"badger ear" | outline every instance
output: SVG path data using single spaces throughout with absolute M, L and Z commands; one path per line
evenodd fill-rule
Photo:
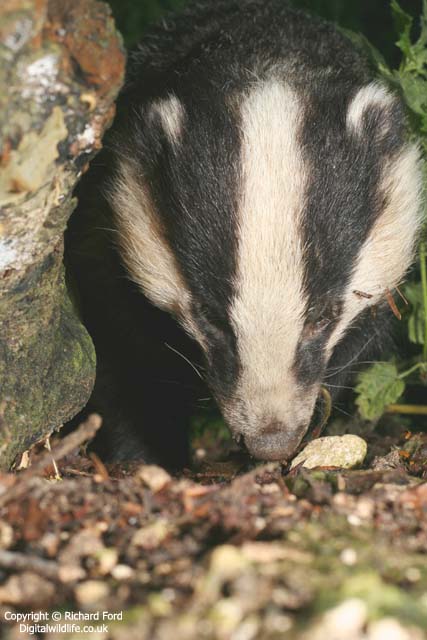
M 185 116 L 185 107 L 175 94 L 171 93 L 165 98 L 155 100 L 148 105 L 145 110 L 145 120 L 148 127 L 154 127 L 161 130 L 166 137 L 170 144 L 179 143 L 184 126 Z
M 399 139 L 403 136 L 405 120 L 403 106 L 400 98 L 379 82 L 373 82 L 360 88 L 353 97 L 348 105 L 346 117 L 346 126 L 349 133 L 358 137 L 368 137 L 369 143 L 386 139 L 391 136 L 394 140 Z

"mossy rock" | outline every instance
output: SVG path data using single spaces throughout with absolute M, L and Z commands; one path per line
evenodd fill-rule
M 120 36 L 116 33 L 109 6 L 97 0 L 8 0 L 0 4 L 0 182 L 0 469 L 6 469 L 12 465 L 16 457 L 32 444 L 42 439 L 78 413 L 88 400 L 95 379 L 95 357 L 92 342 L 69 298 L 65 285 L 63 259 L 63 235 L 69 217 L 76 204 L 72 194 L 76 184 L 90 160 L 101 147 L 101 137 L 114 116 L 114 101 L 123 81 L 125 58 Z

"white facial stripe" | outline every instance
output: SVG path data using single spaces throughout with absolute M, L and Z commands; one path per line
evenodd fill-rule
M 414 247 L 422 222 L 421 193 L 422 180 L 419 149 L 412 145 L 407 145 L 399 155 L 384 168 L 379 192 L 385 196 L 384 209 L 374 225 L 360 252 L 359 257 L 344 298 L 344 310 L 340 321 L 331 337 L 329 344 L 329 350 L 339 341 L 347 327 L 362 310 L 368 306 L 378 304 L 388 290 L 392 291 L 402 280 L 413 259 Z M 356 290 L 372 296 L 368 299 L 354 294 Z
M 147 187 L 142 186 L 136 175 L 136 168 L 128 161 L 120 161 L 118 174 L 112 191 L 111 198 L 116 217 L 122 256 L 130 275 L 135 282 L 140 285 L 153 303 L 161 308 L 169 310 L 179 305 L 183 310 L 189 307 L 190 294 L 185 285 L 174 255 L 165 239 Z
M 299 337 L 302 329 L 305 300 L 303 292 L 303 248 L 299 226 L 304 203 L 306 175 L 297 139 L 302 109 L 295 92 L 279 81 L 271 80 L 255 86 L 241 105 L 242 135 L 242 198 L 240 203 L 238 235 L 239 239 L 236 295 L 230 312 L 237 337 L 242 370 L 236 395 L 243 398 L 251 418 L 261 418 L 263 410 L 272 414 L 272 419 L 297 421 L 296 411 L 306 411 L 310 402 L 296 402 L 297 384 L 291 370 Z M 250 433 L 251 425 L 244 425 L 246 433 Z
M 206 341 L 191 316 L 191 293 L 185 282 L 175 257 L 165 238 L 158 215 L 152 202 L 148 186 L 136 177 L 136 168 L 131 162 L 121 160 L 119 166 L 119 170 L 110 197 L 116 219 L 121 255 L 130 276 L 140 287 L 153 304 L 160 308 L 178 315 L 181 323 L 187 332 L 197 340 L 203 349 L 207 349 Z
M 348 109 L 347 116 L 347 128 L 352 131 L 357 132 L 362 130 L 363 126 L 363 116 L 366 110 L 370 107 L 377 107 L 386 110 L 392 106 L 396 99 L 385 87 L 377 82 L 372 82 L 359 90 L 351 102 Z M 387 123 L 385 120 L 384 125 L 387 129 Z
M 158 114 L 161 120 L 162 126 L 170 142 L 175 143 L 179 141 L 182 131 L 183 123 L 185 116 L 185 111 L 183 105 L 175 95 L 171 94 L 167 99 L 156 101 L 150 106 L 150 115 Z

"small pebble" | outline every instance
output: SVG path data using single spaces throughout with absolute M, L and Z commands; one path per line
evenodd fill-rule
M 85 606 L 91 606 L 101 601 L 109 595 L 109 588 L 107 584 L 103 582 L 94 580 L 88 580 L 77 585 L 74 590 L 75 596 L 80 605 Z
M 341 562 L 347 566 L 354 566 L 357 562 L 357 553 L 354 549 L 350 548 L 346 548 L 341 552 L 340 556 Z
M 372 622 L 369 626 L 367 636 L 367 640 L 423 640 L 424 636 L 421 630 L 413 628 L 409 629 L 402 626 L 398 620 L 390 617 L 391 618 L 384 618 L 380 620 Z
M 141 467 L 137 473 L 137 476 L 142 480 L 145 485 L 155 493 L 160 491 L 170 483 L 172 479 L 170 475 L 162 468 L 158 466 L 154 465 L 146 465 Z
M 158 520 L 136 531 L 132 539 L 132 545 L 133 545 L 149 550 L 157 549 L 170 533 L 171 530 L 167 522 L 163 519 L 159 518 Z
M 116 549 L 112 548 L 104 548 L 96 554 L 96 558 L 98 562 L 98 570 L 100 574 L 104 576 L 110 574 L 113 568 L 117 565 L 118 559 L 118 553 Z
M 7 549 L 12 546 L 14 539 L 14 534 L 13 530 L 11 526 L 5 522 L 0 522 L 0 549 Z
M 118 564 L 112 569 L 111 574 L 113 578 L 119 581 L 123 581 L 132 578 L 134 573 L 133 569 L 129 566 L 124 564 Z

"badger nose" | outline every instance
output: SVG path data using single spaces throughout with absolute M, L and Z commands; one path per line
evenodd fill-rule
M 265 424 L 260 432 L 260 435 L 276 435 L 284 432 L 285 428 L 285 426 L 282 422 L 278 421 L 270 421 Z
M 257 434 L 253 436 L 245 436 L 244 441 L 249 453 L 257 459 L 275 461 L 279 460 L 286 461 L 294 454 L 304 435 L 305 429 L 303 428 L 290 431 L 283 423 L 277 422 L 272 422 L 267 425 Z

